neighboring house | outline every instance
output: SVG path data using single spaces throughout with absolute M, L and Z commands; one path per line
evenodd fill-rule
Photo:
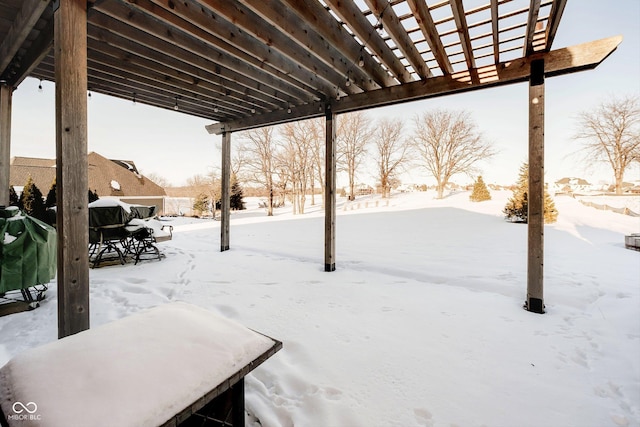
M 592 185 L 587 181 L 581 178 L 570 177 L 566 177 L 556 181 L 555 180 L 553 189 L 555 193 L 581 193 L 588 192 L 593 190 Z
M 87 190 L 95 191 L 99 197 L 112 197 L 132 204 L 155 205 L 158 213 L 164 212 L 164 201 L 166 194 L 164 189 L 139 173 L 133 161 L 123 160 L 110 160 L 94 152 L 87 154 L 88 166 L 88 180 L 89 186 Z M 35 184 L 45 196 L 48 192 L 56 175 L 56 160 L 22 157 L 12 157 L 10 167 L 10 183 L 19 193 L 31 175 Z

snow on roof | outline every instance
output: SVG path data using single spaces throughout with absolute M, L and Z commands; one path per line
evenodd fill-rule
M 19 404 L 17 410 L 34 416 L 20 420 L 20 426 L 45 425 L 51 427 L 75 425 L 94 426 L 120 426 L 161 425 L 274 346 L 274 341 L 237 323 L 190 304 L 173 303 L 160 306 L 102 326 L 82 332 L 42 346 L 30 349 L 16 356 L 0 369 L 0 405 L 7 416 L 16 413 L 14 406 L 19 402 L 30 410 L 25 412 Z
M 88 204 L 88 208 L 99 207 L 115 207 L 119 206 L 126 210 L 129 214 L 131 211 L 131 206 L 133 205 L 121 201 L 117 199 L 109 198 L 101 198 L 97 200 Z

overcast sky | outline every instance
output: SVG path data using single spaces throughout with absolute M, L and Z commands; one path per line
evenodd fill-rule
M 545 169 L 547 182 L 552 182 L 565 176 L 580 176 L 596 182 L 602 179 L 612 181 L 610 169 L 588 172 L 572 153 L 577 145 L 571 138 L 577 127 L 576 116 L 578 112 L 595 108 L 598 103 L 611 97 L 640 94 L 640 0 L 571 0 L 567 5 L 552 48 L 556 49 L 621 34 L 624 38 L 618 49 L 595 70 L 546 79 L 545 92 Z M 175 185 L 181 185 L 194 174 L 204 174 L 220 164 L 220 137 L 208 134 L 204 127 L 211 121 L 187 116 L 178 112 L 163 110 L 93 93 L 89 105 L 89 149 L 109 158 L 133 160 L 143 174 L 156 173 Z M 519 84 L 370 110 L 371 116 L 410 118 L 418 112 L 438 108 L 469 111 L 483 134 L 495 144 L 500 154 L 481 166 L 485 182 L 507 184 L 517 181 L 519 165 L 526 160 L 528 143 L 528 83 Z M 14 93 L 13 106 L 11 156 L 55 158 L 54 85 L 43 81 L 43 92 L 38 91 L 38 80 L 28 78 Z M 418 169 L 403 177 L 405 182 L 423 183 L 432 181 Z M 362 170 L 359 177 L 360 181 L 374 184 L 373 172 Z M 626 175 L 625 181 L 640 180 L 640 173 L 637 168 Z M 453 178 L 455 182 L 466 183 L 472 180 L 464 176 Z

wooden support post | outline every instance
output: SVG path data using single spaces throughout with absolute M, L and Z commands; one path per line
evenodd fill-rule
M 528 265 L 526 310 L 538 313 L 544 313 L 543 284 L 544 236 L 544 60 L 534 60 L 531 64 L 531 74 L 529 92 L 529 172 L 528 195 Z
M 10 157 L 11 135 L 12 99 L 12 87 L 0 83 L 0 206 L 8 206 L 10 202 L 9 192 L 10 180 Z
M 57 261 L 58 305 L 58 334 L 61 338 L 89 329 L 89 276 L 88 243 L 88 205 L 87 118 L 87 0 L 59 0 L 54 19 L 56 100 L 56 153 L 58 257 Z
M 328 104 L 325 111 L 326 125 L 326 142 L 325 165 L 325 265 L 324 269 L 328 272 L 335 271 L 335 231 L 336 209 L 336 116 L 331 110 Z
M 231 157 L 230 153 L 231 137 L 231 132 L 224 132 L 222 135 L 222 179 L 221 185 L 222 189 L 221 193 L 221 252 L 229 250 L 230 246 L 230 228 L 229 224 L 230 220 L 230 183 Z
M 245 427 L 245 395 L 244 378 L 241 378 L 238 382 L 231 387 L 229 391 L 231 393 L 232 405 L 232 410 L 231 418 L 233 427 Z

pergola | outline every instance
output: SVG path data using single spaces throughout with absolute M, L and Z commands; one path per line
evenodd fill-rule
M 58 205 L 58 293 L 60 338 L 89 328 L 89 282 L 87 201 L 87 90 L 212 120 L 208 132 L 222 135 L 222 161 L 223 181 L 221 251 L 229 249 L 230 144 L 232 132 L 316 117 L 326 117 L 325 271 L 335 271 L 336 166 L 335 122 L 336 114 L 519 82 L 529 81 L 529 194 L 527 310 L 543 313 L 544 79 L 548 77 L 594 68 L 614 51 L 623 38 L 617 37 L 551 50 L 567 0 L 82 0 L 0 0 L 0 189 L 0 205 L 8 203 L 12 93 L 27 76 L 56 82 L 56 130 Z

